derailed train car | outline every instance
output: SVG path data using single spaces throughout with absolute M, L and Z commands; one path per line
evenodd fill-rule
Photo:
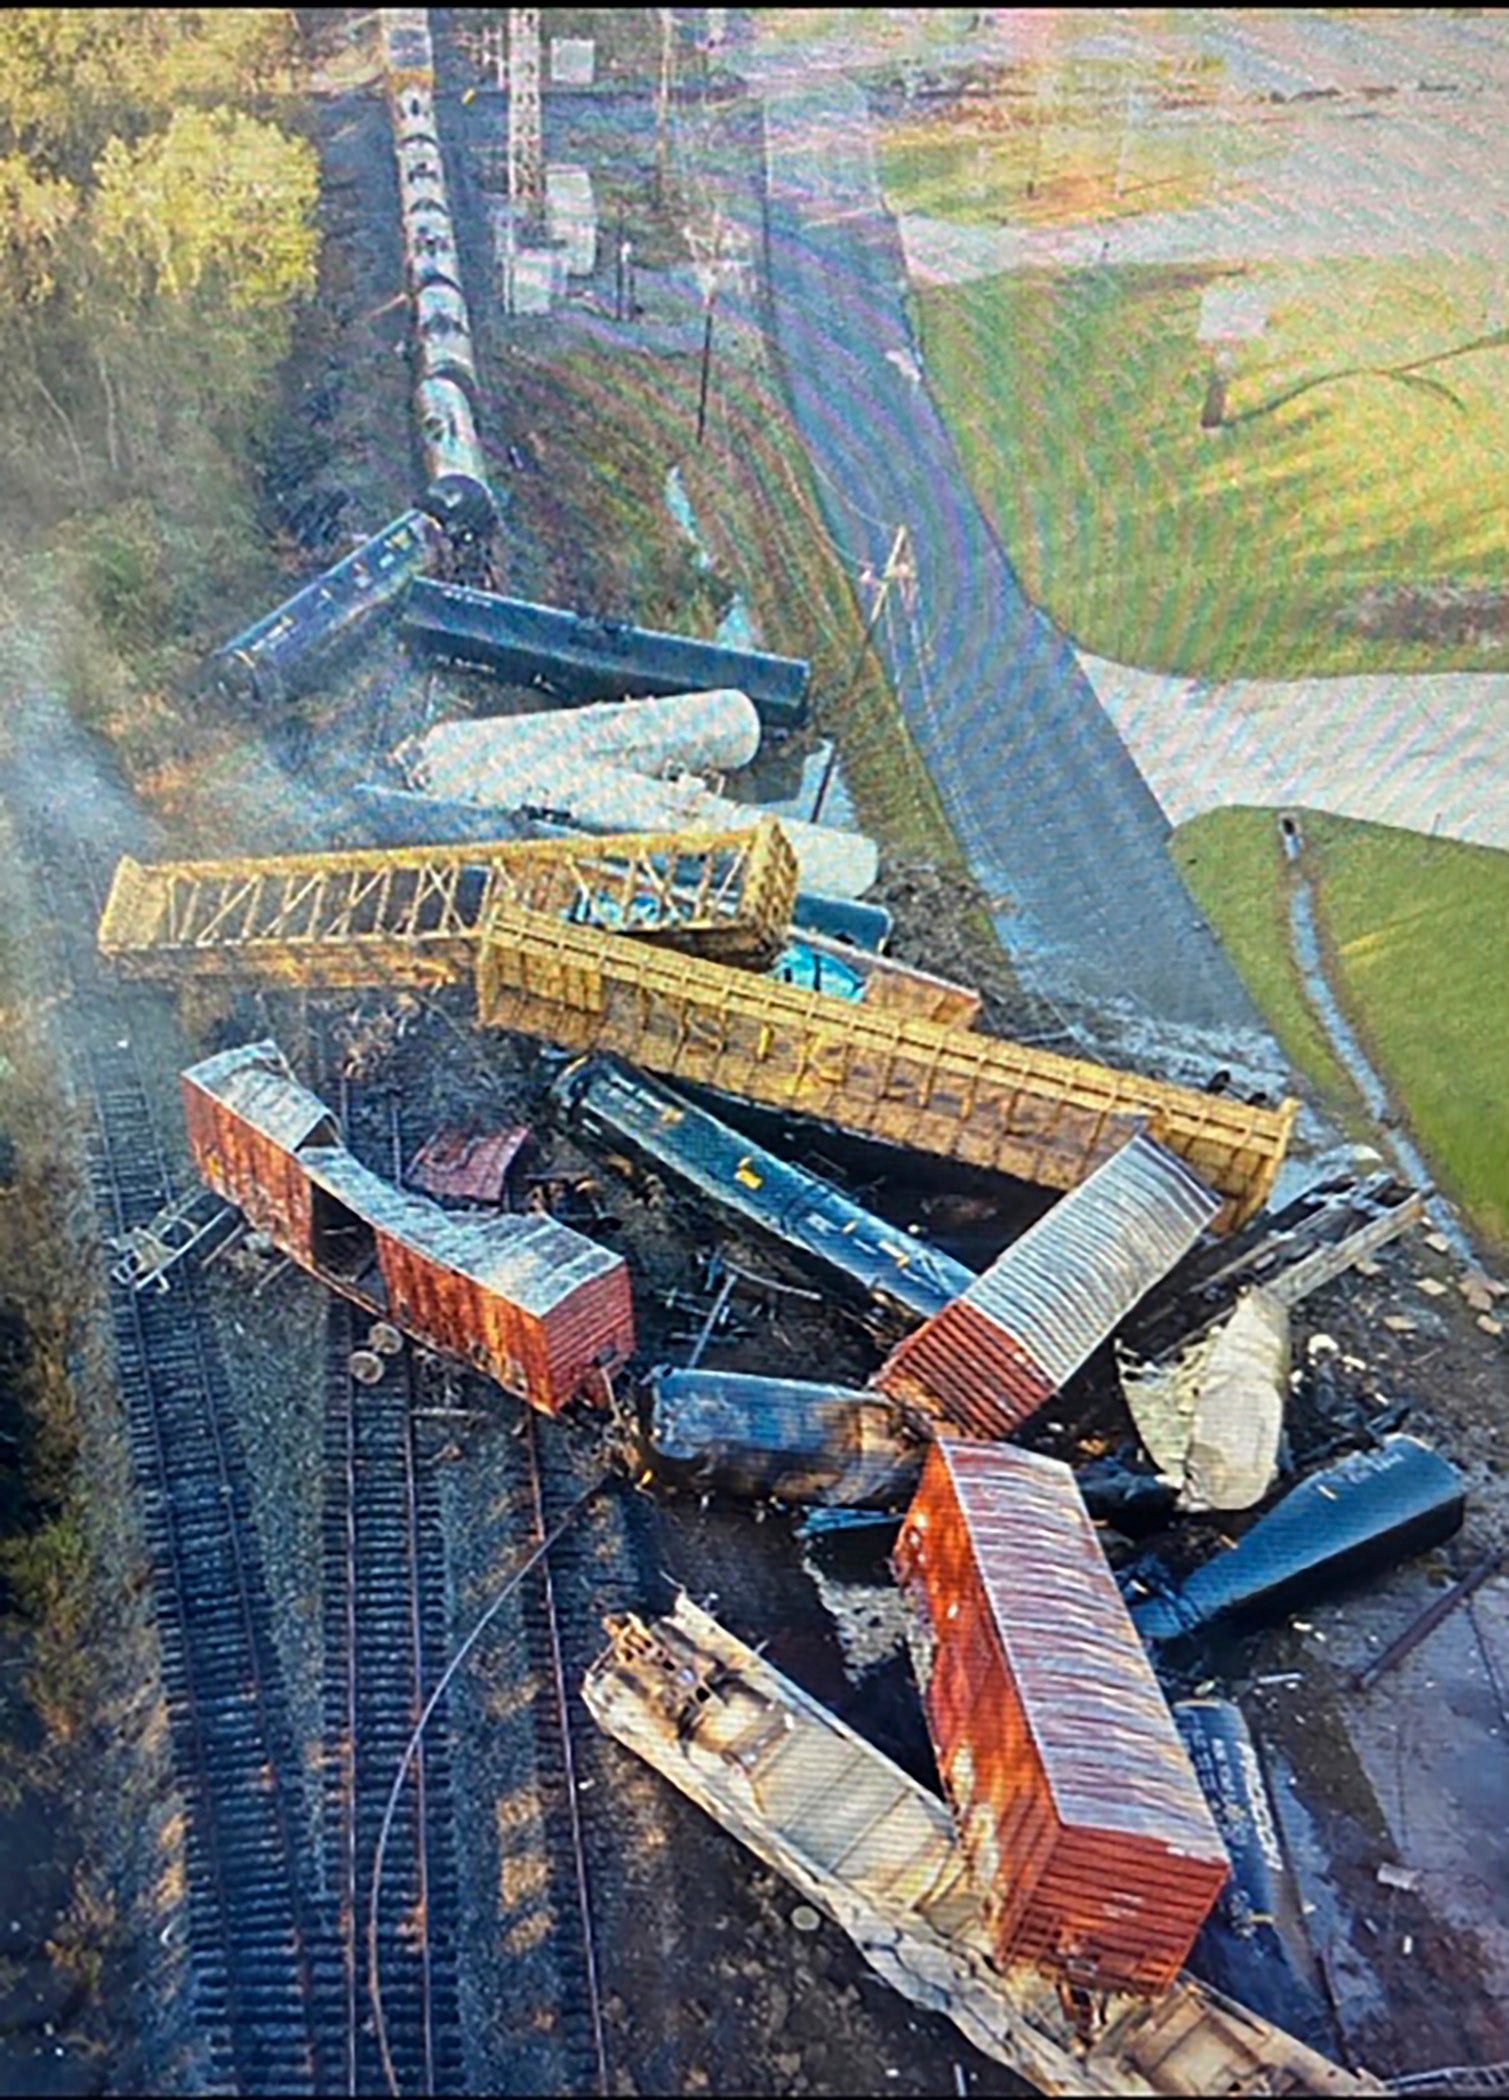
M 1045 2093 L 1081 2095 L 1369 2095 L 1386 2090 L 1368 2072 L 1347 2072 L 1302 2041 L 1186 1974 L 1155 1999 L 1125 1993 L 1075 1999 L 1046 1974 L 1024 1963 L 999 1970 L 962 1847 L 946 1804 L 682 1594 L 669 1615 L 647 1624 L 631 1614 L 609 1620 L 610 1646 L 586 1674 L 583 1699 L 598 1724 L 648 1763 L 837 1923 L 883 1980 L 914 2003 L 949 2018 L 970 2041 Z
M 229 703 L 265 709 L 280 704 L 311 671 L 327 665 L 370 624 L 371 619 L 442 558 L 447 538 L 444 524 L 426 508 L 414 507 L 390 523 L 350 555 L 322 573 L 280 605 L 229 640 L 209 658 L 208 681 Z
M 779 734 L 801 727 L 806 719 L 807 662 L 636 626 L 621 620 L 589 617 L 554 607 L 439 583 L 416 594 L 405 609 L 404 630 L 419 647 L 451 660 L 488 669 L 511 682 L 532 683 L 570 700 L 636 697 L 734 686 L 750 695 L 768 732 Z
M 544 1215 L 454 1216 L 381 1180 L 346 1151 L 329 1108 L 300 1086 L 275 1043 L 263 1041 L 217 1054 L 180 1075 L 190 1146 L 201 1178 L 292 1259 L 332 1287 L 427 1345 L 460 1359 L 551 1415 L 578 1395 L 599 1403 L 610 1398 L 612 1377 L 632 1355 L 635 1340 L 628 1274 L 623 1259 Z
M 707 1203 L 776 1242 L 807 1266 L 815 1265 L 859 1303 L 876 1307 L 896 1331 L 939 1312 L 975 1282 L 974 1271 L 853 1202 L 827 1181 L 770 1152 L 663 1085 L 609 1057 L 597 1057 L 572 1065 L 554 1085 L 555 1100 L 573 1131 L 613 1153 L 625 1148 L 660 1172 L 676 1176 Z
M 651 1373 L 637 1454 L 642 1478 L 698 1492 L 834 1507 L 897 1508 L 910 1497 L 920 1471 L 924 1448 L 908 1437 L 884 1397 L 863 1390 L 705 1369 L 661 1369 Z
M 1215 1630 L 1239 1632 L 1269 1624 L 1319 1595 L 1445 1542 L 1460 1528 L 1466 1510 L 1462 1476 L 1445 1458 L 1415 1437 L 1397 1434 L 1384 1437 L 1375 1449 L 1356 1451 L 1293 1488 L 1248 1530 L 1234 1547 L 1201 1564 L 1179 1587 L 1134 1604 L 1133 1618 L 1144 1641 L 1176 1654 Z
M 1157 1992 L 1172 1984 L 1230 1872 L 1225 1849 L 1068 1465 L 1008 1445 L 946 1440 L 934 1442 L 895 1549 L 894 1571 L 916 1614 L 920 1685 L 930 1734 L 1000 1965 L 1031 1962 L 1080 1989 Z
M 1301 1898 L 1283 1853 L 1257 1750 L 1239 1706 L 1224 1698 L 1201 1697 L 1174 1704 L 1173 1716 L 1230 1858 L 1233 1873 L 1196 1940 L 1190 1963 L 1202 1977 L 1325 2054 L 1335 2046 L 1332 2021 L 1313 1975 L 1314 1964 L 1304 1928 Z
M 1190 1251 L 1220 1211 L 1220 1200 L 1174 1151 L 1139 1133 L 1068 1193 L 944 1309 L 896 1347 L 873 1383 L 915 1414 L 967 1435 L 1002 1437 L 1031 1415 L 1078 1371 L 1138 1301 Z
M 206 682 L 234 706 L 275 708 L 354 640 L 417 579 L 445 565 L 449 550 L 486 539 L 496 525 L 497 509 L 476 429 L 477 371 L 434 115 L 434 66 L 426 10 L 382 10 L 381 36 L 398 163 L 405 268 L 414 312 L 417 376 L 414 406 L 427 489 L 421 501 L 212 654 Z

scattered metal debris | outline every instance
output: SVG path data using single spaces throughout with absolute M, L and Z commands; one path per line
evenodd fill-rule
M 132 1227 L 108 1240 L 108 1246 L 120 1257 L 109 1269 L 112 1280 L 134 1291 L 167 1291 L 170 1271 L 191 1252 L 198 1250 L 203 1261 L 213 1259 L 216 1253 L 223 1253 L 243 1229 L 235 1211 L 200 1187 L 167 1203 L 146 1225 Z
M 528 1125 L 513 1125 L 501 1130 L 474 1134 L 450 1127 L 434 1132 L 409 1164 L 405 1178 L 410 1185 L 434 1197 L 496 1206 L 505 1199 L 509 1171 L 532 1136 Z

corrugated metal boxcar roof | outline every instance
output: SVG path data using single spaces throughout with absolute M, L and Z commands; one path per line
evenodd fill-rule
M 1062 1823 L 1147 1837 L 1198 1860 L 1225 1865 L 1225 1849 L 1143 1647 L 1121 1597 L 1069 1466 L 1011 1446 L 945 1441 L 935 1445 L 927 1463 L 946 1466 L 974 1548 L 980 1580 Z
M 962 1295 L 972 1309 L 1016 1339 L 1057 1388 L 1067 1382 L 1147 1291 L 1185 1255 L 1221 1209 L 1221 1202 L 1175 1153 L 1145 1134 L 1136 1136 L 1016 1240 Z
M 506 1298 L 525 1312 L 544 1317 L 581 1285 L 622 1266 L 622 1258 L 542 1214 L 468 1216 L 448 1214 L 425 1199 L 401 1191 L 368 1170 L 341 1148 L 308 1148 L 299 1155 L 313 1184 L 323 1188 L 379 1231 L 401 1241 L 421 1257 Z
M 217 1100 L 278 1146 L 293 1152 L 317 1135 L 327 1144 L 338 1142 L 339 1134 L 333 1114 L 319 1099 L 299 1084 L 278 1045 L 269 1039 L 218 1053 L 185 1070 L 183 1079 Z

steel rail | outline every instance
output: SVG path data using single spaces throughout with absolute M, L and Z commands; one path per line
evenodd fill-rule
M 425 1615 L 443 1606 L 443 1585 L 433 1561 L 440 1544 L 438 1512 L 427 1510 L 414 1422 L 413 1358 L 406 1353 L 377 1387 L 359 1386 L 352 1369 L 357 1317 L 349 1300 L 333 1293 L 328 1312 L 326 1465 L 327 1785 L 325 1841 L 336 1902 L 341 1972 L 344 2091 L 450 2090 L 459 2076 L 459 2024 L 452 1973 L 435 1955 L 437 1911 L 448 1926 L 459 1901 L 453 1878 L 439 1863 L 448 1835 L 443 1742 L 426 1745 L 408 1767 L 400 1803 L 413 1856 L 401 1883 L 398 1912 L 387 1927 L 377 1915 L 378 1888 L 363 1889 L 373 1827 L 388 1775 L 390 1751 L 405 1739 L 425 1699 L 426 1656 L 440 1644 Z M 360 1944 L 376 1931 L 403 1987 L 394 1994 L 393 2022 L 378 2020 Z M 331 1073 L 328 1041 L 319 1038 L 323 1091 L 336 1099 L 342 1128 L 350 1135 L 354 1091 L 346 1075 Z M 402 1136 L 395 1102 L 381 1138 L 368 1129 L 369 1149 L 401 1165 Z
M 407 1347 L 402 1357 L 406 1385 L 404 1426 L 401 1442 L 405 1505 L 410 1647 L 413 1684 L 413 1715 L 422 1710 L 425 1696 L 425 1665 L 421 1562 L 422 1546 L 418 1492 L 418 1470 L 414 1423 L 414 1358 Z M 421 1738 L 414 1760 L 415 1816 L 415 1855 L 425 2092 L 437 2093 L 434 2026 L 434 1976 L 431 1956 L 428 1793 L 428 1764 L 425 1744 Z M 402 1183 L 404 1151 L 397 1095 L 389 1095 L 392 1180 L 397 1187 Z
M 569 1825 L 572 1872 L 581 1937 L 589 2026 L 598 2093 L 604 2097 L 611 2093 L 600 1969 L 593 1917 L 593 1905 L 582 1820 L 581 1799 L 573 1741 L 573 1717 L 556 1589 L 548 1554 L 543 1554 L 540 1565 L 540 1589 L 551 1679 L 559 1722 L 565 1804 Z M 541 1548 L 552 1535 L 540 1442 L 541 1433 L 534 1410 L 524 1410 L 522 1440 L 527 1455 L 535 1541 Z
M 186 1852 L 190 1941 L 213 2060 L 247 2092 L 315 2091 L 318 2084 L 306 1919 L 291 1833 L 292 1739 L 268 1681 L 276 1662 L 267 1600 L 247 1532 L 250 1492 L 228 1405 L 223 1368 L 211 1351 L 201 1294 L 191 1274 L 169 1298 L 117 1291 L 111 1304 L 118 1373 L 158 1595 L 162 1668 L 177 1775 L 192 1817 Z M 122 1000 L 101 986 L 91 949 L 60 930 L 78 924 L 78 881 L 64 874 L 54 842 L 35 834 L 29 856 L 53 904 L 59 952 L 82 1025 L 70 1030 L 73 1068 L 93 1108 L 88 1167 L 98 1209 L 122 1231 L 172 1193 L 170 1173 L 129 1023 L 122 1034 Z M 95 913 L 102 893 L 93 864 L 81 849 L 77 863 Z

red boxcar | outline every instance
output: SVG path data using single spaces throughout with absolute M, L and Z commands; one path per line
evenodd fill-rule
M 217 1054 L 182 1072 L 180 1079 L 189 1143 L 199 1175 L 213 1191 L 245 1214 L 250 1223 L 302 1266 L 315 1267 L 309 1174 L 298 1156 L 302 1146 L 338 1147 L 342 1139 L 333 1113 L 298 1083 L 276 1044 L 266 1041 Z
M 577 1393 L 604 1400 L 611 1375 L 632 1355 L 635 1340 L 628 1271 L 623 1259 L 544 1215 L 455 1215 L 381 1180 L 344 1149 L 330 1111 L 298 1084 L 275 1044 L 265 1041 L 207 1059 L 181 1075 L 191 1146 L 203 1179 L 302 1266 L 418 1339 L 465 1360 L 544 1411 L 555 1413 Z
M 1156 1992 L 1172 1982 L 1229 1872 L 1227 1855 L 1159 1686 L 1121 1598 L 1069 1467 L 1007 1445 L 941 1440 L 933 1445 L 896 1549 L 895 1567 L 932 1654 L 923 1696 L 938 1761 L 1001 1963 L 1029 1961 L 1089 1988 Z
M 935 1423 L 943 1432 L 1003 1438 L 1066 1383 L 1136 1304 L 1189 1251 L 1220 1210 L 1220 1201 L 1175 1153 L 1139 1133 L 1052 1208 L 962 1293 L 898 1345 L 870 1382 L 912 1415 Z

